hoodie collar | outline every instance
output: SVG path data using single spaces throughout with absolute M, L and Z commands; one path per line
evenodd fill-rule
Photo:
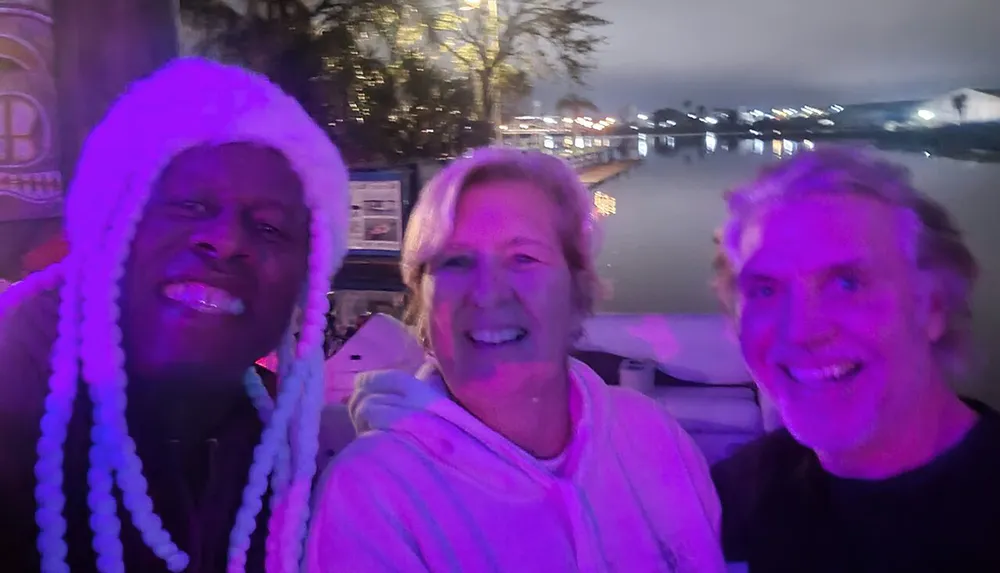
M 348 403 L 350 416 L 359 435 L 370 431 L 384 431 L 407 434 L 437 452 L 442 449 L 450 450 L 451 446 L 446 444 L 459 433 L 531 473 L 540 472 L 551 478 L 542 461 L 538 460 L 480 421 L 451 399 L 435 362 L 429 359 L 414 376 L 402 371 L 380 371 L 364 373 L 358 376 L 355 391 Z M 597 374 L 581 362 L 569 358 L 570 391 L 576 396 L 578 407 L 574 413 L 572 436 L 566 450 L 567 462 L 564 466 L 566 475 L 573 475 L 589 450 L 596 429 L 603 426 L 595 420 L 605 409 L 607 387 Z

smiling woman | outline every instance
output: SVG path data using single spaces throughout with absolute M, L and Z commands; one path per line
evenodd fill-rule
M 690 439 L 663 409 L 638 392 L 608 385 L 588 367 L 568 355 L 597 296 L 595 223 L 590 195 L 568 163 L 544 153 L 485 148 L 450 164 L 424 188 L 407 227 L 402 259 L 403 275 L 412 296 L 411 316 L 431 357 L 416 378 L 399 371 L 363 376 L 349 406 L 360 437 L 340 453 L 322 482 L 306 555 L 310 571 L 669 571 L 705 573 L 724 571 L 718 540 L 719 510 L 704 460 Z

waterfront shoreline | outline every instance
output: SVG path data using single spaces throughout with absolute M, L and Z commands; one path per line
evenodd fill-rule
M 955 150 L 979 150 L 992 153 L 1000 152 L 1000 125 L 994 124 L 945 126 L 936 128 L 920 129 L 903 129 L 892 131 L 877 128 L 839 129 L 825 129 L 819 128 L 807 129 L 791 126 L 784 128 L 777 124 L 773 124 L 766 129 L 747 127 L 740 129 L 724 128 L 702 132 L 676 132 L 655 130 L 644 132 L 647 137 L 705 137 L 709 132 L 720 138 L 726 137 L 744 139 L 808 139 L 816 141 L 842 141 L 846 140 L 869 141 L 880 146 L 919 149 L 925 148 Z

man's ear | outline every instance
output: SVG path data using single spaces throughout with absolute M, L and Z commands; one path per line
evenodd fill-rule
M 940 341 L 947 331 L 948 314 L 947 297 L 945 290 L 945 286 L 940 279 L 931 272 L 919 272 L 919 292 L 918 309 L 922 318 L 922 324 L 928 339 L 932 344 Z

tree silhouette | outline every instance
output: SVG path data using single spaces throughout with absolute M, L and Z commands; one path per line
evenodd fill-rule
M 579 117 L 584 113 L 589 111 L 598 114 L 599 108 L 591 100 L 575 94 L 569 94 L 559 99 L 556 103 L 556 109 L 558 114 L 574 117 Z
M 318 122 L 326 126 L 348 115 L 352 89 L 356 81 L 354 70 L 366 67 L 365 55 L 359 45 L 357 35 L 358 28 L 368 23 L 378 7 L 390 0 L 356 0 L 349 5 L 325 0 L 318 3 L 301 0 L 247 0 L 245 11 L 236 9 L 226 0 L 179 0 L 181 22 L 197 33 L 199 39 L 192 48 L 196 53 L 246 66 L 266 75 L 299 101 Z
M 428 32 L 428 39 L 450 58 L 453 64 L 477 80 L 479 92 L 480 119 L 489 119 L 496 99 L 498 79 L 517 70 L 529 70 L 532 75 L 547 72 L 566 77 L 578 84 L 583 84 L 583 76 L 593 68 L 592 56 L 605 39 L 595 31 L 610 22 L 593 14 L 592 10 L 599 4 L 598 0 L 431 0 L 423 0 L 420 4 Z
M 469 119 L 476 109 L 470 102 L 471 92 L 469 82 L 437 67 L 417 52 L 426 49 L 425 27 L 409 0 L 247 0 L 246 10 L 235 10 L 227 0 L 180 0 L 181 20 L 200 37 L 192 49 L 204 55 L 244 65 L 265 74 L 303 104 L 307 111 L 333 135 L 349 163 L 366 164 L 390 162 L 403 158 L 456 153 L 454 146 L 469 145 Z
M 496 89 L 501 101 L 501 118 L 524 114 L 524 105 L 535 89 L 530 75 L 527 71 L 509 67 L 497 80 Z
M 963 92 L 955 95 L 952 99 L 952 104 L 954 108 L 958 114 L 960 124 L 964 119 L 964 114 L 966 110 L 966 106 L 968 98 L 967 94 Z

